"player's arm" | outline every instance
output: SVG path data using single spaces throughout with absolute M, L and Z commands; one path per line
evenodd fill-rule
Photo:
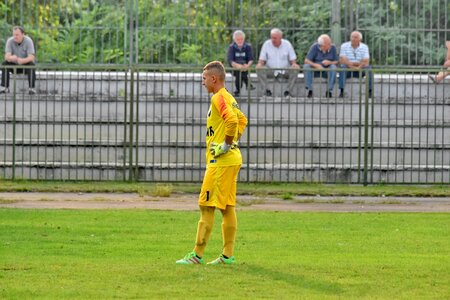
M 18 62 L 17 61 L 17 56 L 12 54 L 12 42 L 9 38 L 5 46 L 5 54 L 4 59 L 9 62 L 14 63 Z
M 265 60 L 259 59 L 258 64 L 257 63 L 256 68 L 260 68 L 264 66 L 265 66 L 266 62 Z
M 220 94 L 217 98 L 213 99 L 212 103 L 216 107 L 225 123 L 224 130 L 225 137 L 223 142 L 218 144 L 212 143 L 210 147 L 210 152 L 215 158 L 226 153 L 231 149 L 236 131 L 238 130 L 238 118 L 236 114 L 233 110 L 230 104 L 226 102 L 224 98 Z
M 244 113 L 240 112 L 239 111 L 238 118 L 238 141 L 245 130 L 248 123 L 248 121 Z
M 361 60 L 360 63 L 360 68 L 363 68 L 369 65 L 369 58 L 365 58 Z
M 17 57 L 16 55 L 12 55 L 12 53 L 8 52 L 4 54 L 6 55 L 5 56 L 4 59 L 9 62 L 16 63 L 17 61 Z
M 447 68 L 450 67 L 450 41 L 446 41 L 447 53 L 444 64 L 443 66 Z
M 17 58 L 17 62 L 22 65 L 25 64 L 29 63 L 34 61 L 34 56 L 33 54 L 29 54 L 26 58 Z

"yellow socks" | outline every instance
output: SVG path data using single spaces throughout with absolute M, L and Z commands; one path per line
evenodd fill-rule
M 237 218 L 234 206 L 227 206 L 226 209 L 221 211 L 223 216 L 222 228 L 223 246 L 223 254 L 228 257 L 234 256 L 233 255 L 235 242 L 235 238 L 237 229 Z
M 196 245 L 194 251 L 198 257 L 202 257 L 208 241 L 213 227 L 214 221 L 214 212 L 215 208 L 213 207 L 200 206 L 201 216 L 200 220 L 198 223 L 197 233 L 196 240 Z

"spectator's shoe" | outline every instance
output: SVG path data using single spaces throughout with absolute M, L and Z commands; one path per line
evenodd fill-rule
M 249 89 L 248 86 L 246 87 L 250 90 L 255 90 L 255 88 L 251 83 Z
M 186 265 L 193 264 L 204 264 L 204 261 L 200 258 L 197 256 L 195 252 L 190 252 L 182 259 L 176 261 L 176 264 Z
M 372 98 L 373 94 L 372 95 L 372 90 L 369 90 L 368 93 L 368 98 Z
M 235 263 L 235 259 L 234 256 L 232 256 L 228 258 L 226 258 L 222 255 L 221 254 L 218 258 L 212 261 L 207 263 L 207 265 L 231 265 Z
M 5 94 L 9 93 L 9 88 L 4 88 L 4 87 L 0 90 L 0 94 Z
M 233 95 L 235 96 L 233 97 L 239 97 L 240 95 L 240 91 L 236 91 L 238 90 L 234 91 Z
M 435 76 L 430 75 L 428 76 L 431 81 L 436 84 L 437 82 Z
M 265 95 L 266 96 L 270 96 L 268 97 L 272 96 L 272 94 L 271 90 L 267 89 L 266 88 Z
M 289 96 L 290 98 L 290 92 L 288 91 L 284 91 L 284 97 L 288 98 Z
M 325 97 L 328 98 L 332 98 L 333 96 L 332 97 L 332 92 L 331 91 L 327 91 Z
M 309 90 L 307 96 L 308 98 L 312 98 L 313 96 L 313 91 L 311 90 Z
M 342 88 L 340 91 L 339 98 L 344 98 L 345 96 L 344 95 L 344 91 Z
M 36 94 L 36 90 L 33 88 L 29 88 L 29 95 L 35 95 Z

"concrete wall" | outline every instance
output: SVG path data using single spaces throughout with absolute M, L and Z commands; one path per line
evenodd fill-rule
M 204 167 L 204 134 L 205 118 L 209 105 L 209 96 L 201 85 L 200 73 L 143 73 L 134 77 L 136 97 L 130 97 L 130 75 L 123 72 L 38 72 L 37 95 L 28 96 L 26 80 L 20 76 L 11 86 L 14 92 L 0 98 L 4 102 L 0 107 L 0 176 L 10 178 L 15 170 L 15 178 L 108 180 L 128 178 L 130 171 L 127 164 L 131 159 L 136 167 L 134 173 L 140 180 L 159 181 L 201 181 Z M 298 80 L 297 97 L 280 97 L 286 83 L 276 83 L 275 97 L 256 97 L 256 92 L 243 90 L 238 100 L 242 109 L 249 118 L 249 127 L 241 142 L 244 163 L 241 173 L 241 180 L 260 181 L 296 181 L 361 182 L 364 157 L 365 92 L 357 80 L 347 80 L 346 95 L 343 99 L 337 97 L 337 87 L 333 99 L 324 98 L 325 84 L 320 78 L 315 81 L 315 98 L 304 98 L 303 77 L 300 73 Z M 449 182 L 450 148 L 450 89 L 447 84 L 431 85 L 426 75 L 375 75 L 374 99 L 369 101 L 368 164 L 371 171 L 369 179 L 375 182 Z M 226 86 L 233 91 L 232 77 L 227 75 Z M 131 106 L 134 111 L 132 125 L 129 120 Z M 253 85 L 258 86 L 257 79 L 252 77 Z

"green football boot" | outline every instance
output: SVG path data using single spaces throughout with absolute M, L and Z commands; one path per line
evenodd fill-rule
M 235 259 L 234 256 L 232 256 L 228 258 L 226 258 L 222 255 L 221 254 L 218 258 L 212 261 L 207 263 L 209 265 L 231 265 L 235 263 Z
M 197 256 L 195 252 L 190 252 L 182 259 L 176 261 L 176 264 L 188 265 L 191 264 L 202 264 L 203 266 L 204 262 L 203 259 L 202 259 L 198 257 Z

